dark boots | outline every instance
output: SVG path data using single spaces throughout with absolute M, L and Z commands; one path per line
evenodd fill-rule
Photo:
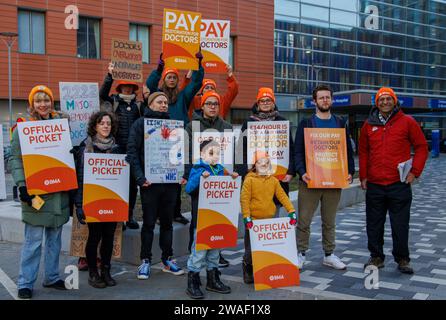
M 88 281 L 89 285 L 90 285 L 95 288 L 104 288 L 107 286 L 103 279 L 100 276 L 97 269 L 96 269 L 91 270 L 90 268 L 89 273 L 89 277 Z
M 247 263 L 243 261 L 242 265 L 243 269 L 243 280 L 245 284 L 250 284 L 254 283 L 253 271 L 253 267 L 252 264 L 247 264 Z
M 137 221 L 134 219 L 133 215 L 133 211 L 131 212 L 129 212 L 129 220 L 124 225 L 130 229 L 139 229 L 139 225 Z
M 219 277 L 221 273 L 219 272 L 218 268 L 214 268 L 211 270 L 207 270 L 207 283 L 206 290 L 224 294 L 227 294 L 231 292 L 231 288 L 222 283 Z
M 101 265 L 101 278 L 106 285 L 107 286 L 114 286 L 117 284 L 115 280 L 111 277 L 110 272 L 110 266 L 103 265 L 102 267 Z
M 186 292 L 191 298 L 196 299 L 200 299 L 204 298 L 204 294 L 203 293 L 200 289 L 201 282 L 199 274 L 199 272 L 191 272 L 191 270 L 188 274 L 188 286 Z

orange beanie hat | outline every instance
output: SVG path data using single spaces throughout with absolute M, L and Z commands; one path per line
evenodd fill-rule
M 257 98 L 257 102 L 258 101 L 263 98 L 266 97 L 271 98 L 275 103 L 275 96 L 273 91 L 271 88 L 263 87 L 258 90 Z
M 176 74 L 176 75 L 179 79 L 179 73 L 177 69 L 176 68 L 166 67 L 162 73 L 162 80 L 164 80 L 168 73 L 172 73 Z
M 221 103 L 221 98 L 219 94 L 214 91 L 209 91 L 205 93 L 204 93 L 202 97 L 201 96 L 201 101 L 200 106 L 202 107 L 206 101 L 209 97 L 213 97 L 217 98 L 218 102 Z
M 391 88 L 385 87 L 381 87 L 383 88 L 380 88 L 375 97 L 375 105 L 378 105 L 378 101 L 381 96 L 386 95 L 390 95 L 393 99 L 395 103 L 395 105 L 398 101 L 397 97 L 393 90 Z
M 47 86 L 43 85 L 38 85 L 34 87 L 33 87 L 30 92 L 28 97 L 29 105 L 32 109 L 34 107 L 33 104 L 35 94 L 39 92 L 42 92 L 46 94 L 50 97 L 52 103 L 54 106 L 54 97 L 52 92 Z
M 202 87 L 200 89 L 200 93 L 202 93 L 205 86 L 206 87 L 207 85 L 211 85 L 215 88 L 213 89 L 216 90 L 217 86 L 215 81 L 211 79 L 203 79 L 202 83 Z

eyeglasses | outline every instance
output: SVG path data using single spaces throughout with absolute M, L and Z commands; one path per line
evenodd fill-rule
M 266 99 L 261 99 L 257 102 L 260 104 L 269 104 L 273 102 L 273 100 L 268 98 Z
M 204 105 L 209 107 L 213 106 L 214 107 L 218 107 L 220 104 L 217 102 L 205 102 Z

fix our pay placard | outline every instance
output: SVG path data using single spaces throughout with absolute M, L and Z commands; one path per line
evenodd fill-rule
M 166 64 L 166 66 L 182 69 L 198 70 L 198 62 L 194 55 L 199 51 L 200 42 L 201 13 L 186 11 L 182 11 L 170 9 L 164 9 L 162 43 L 163 56 Z

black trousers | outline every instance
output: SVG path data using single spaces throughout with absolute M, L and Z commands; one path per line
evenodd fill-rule
M 110 266 L 111 259 L 113 251 L 114 235 L 117 223 L 115 222 L 99 222 L 97 223 L 88 223 L 89 234 L 86 246 L 86 254 L 87 262 L 89 270 L 93 270 L 97 269 L 97 250 L 99 242 L 101 241 L 100 251 L 101 261 L 102 265 Z
M 393 184 L 385 186 L 371 183 L 367 183 L 366 202 L 366 216 L 368 243 L 368 248 L 372 257 L 379 257 L 384 260 L 385 256 L 383 251 L 384 239 L 384 229 L 387 212 L 389 212 L 393 243 L 393 249 L 392 254 L 397 263 L 404 258 L 410 261 L 408 243 L 409 229 L 410 211 L 412 199 L 412 192 L 410 184 L 398 182 Z
M 178 217 L 181 216 L 181 194 L 182 186 L 180 185 L 178 185 L 178 192 L 176 202 L 174 214 L 174 217 Z
M 134 174 L 130 174 L 129 191 L 129 215 L 128 217 L 130 221 L 133 217 L 133 214 L 136 202 L 137 195 L 138 191 L 138 187 L 136 181 L 136 180 L 133 175 Z
M 141 232 L 141 246 L 140 259 L 152 259 L 152 246 L 154 234 L 154 229 L 157 217 L 160 219 L 160 229 L 159 244 L 162 251 L 162 259 L 166 259 L 173 255 L 172 243 L 173 239 L 173 229 L 172 225 L 178 190 L 178 184 L 153 184 L 146 188 L 145 187 L 140 189 L 143 214 L 143 224 Z

